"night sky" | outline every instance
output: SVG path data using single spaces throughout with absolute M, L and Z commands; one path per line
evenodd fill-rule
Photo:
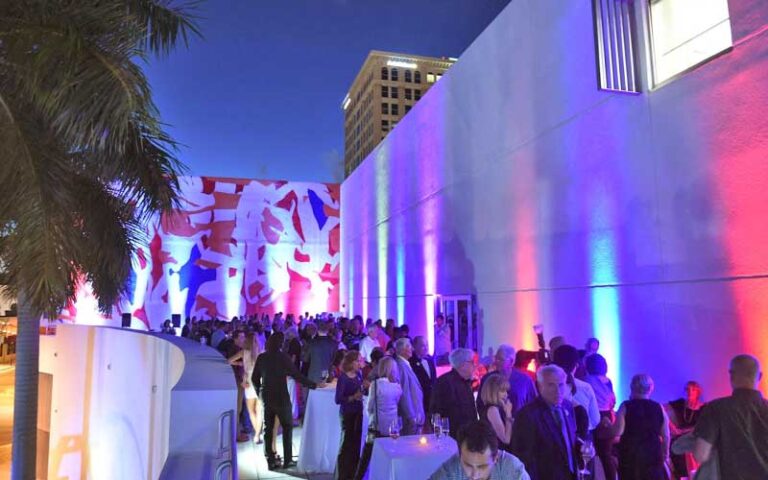
M 335 181 L 343 156 L 343 117 L 340 105 L 369 50 L 382 50 L 434 56 L 458 57 L 510 1 L 506 0 L 207 0 L 196 9 L 204 38 L 191 42 L 189 49 L 179 48 L 168 57 L 152 60 L 146 68 L 157 104 L 172 136 L 183 145 L 178 155 L 193 175 L 321 181 Z

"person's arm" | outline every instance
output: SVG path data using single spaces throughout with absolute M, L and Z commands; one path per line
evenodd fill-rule
M 623 435 L 625 427 L 625 407 L 623 403 L 619 409 L 618 413 L 617 413 L 615 421 L 612 428 L 612 432 L 611 432 L 613 436 L 619 436 Z
M 699 464 L 702 464 L 706 462 L 710 459 L 713 447 L 713 445 L 706 440 L 697 437 L 693 452 L 694 457 Z
M 344 379 L 340 377 L 337 382 L 335 392 L 335 403 L 339 405 L 349 402 L 344 393 L 345 388 L 347 383 Z
M 319 385 L 312 381 L 303 375 L 301 373 L 287 355 L 282 355 L 283 363 L 286 374 L 294 379 L 303 385 L 311 389 L 315 389 Z
M 503 443 L 508 444 L 510 443 L 512 434 L 512 419 L 508 417 L 505 423 L 502 419 L 498 407 L 494 405 L 487 408 L 487 416 L 488 420 L 496 434 L 497 438 Z
M 669 425 L 670 435 L 676 437 L 686 433 L 678 427 L 679 421 L 677 417 L 676 413 L 670 402 L 663 405 L 665 413 L 669 421 Z
M 443 416 L 447 415 L 447 410 L 444 405 L 443 401 L 446 397 L 447 392 L 445 390 L 445 386 L 447 382 L 443 381 L 437 381 L 432 391 L 429 410 L 430 412 L 439 414 Z
M 526 414 L 518 415 L 515 420 L 515 427 L 513 430 L 510 445 L 512 454 L 519 458 L 523 463 L 526 471 L 530 474 L 536 474 L 537 471 L 535 449 L 536 439 L 535 434 L 537 427 L 535 424 L 530 411 Z
M 257 360 L 255 364 L 253 372 L 251 377 L 251 381 L 257 393 L 257 395 L 261 396 L 261 369 L 264 357 L 260 356 Z
M 243 358 L 243 350 L 241 350 L 236 353 L 230 357 L 229 357 L 227 361 L 229 365 L 234 365 Z
M 601 420 L 600 412 L 597 403 L 596 397 L 594 391 L 591 386 L 588 390 L 589 399 L 588 403 L 587 408 L 589 423 L 589 431 L 596 429 L 599 425 Z
M 670 451 L 670 434 L 669 419 L 664 408 L 662 408 L 663 420 L 660 432 L 660 436 L 662 440 L 662 451 L 666 460 L 669 457 Z

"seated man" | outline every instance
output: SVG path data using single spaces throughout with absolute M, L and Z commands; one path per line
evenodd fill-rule
M 429 480 L 531 480 L 521 461 L 511 454 L 498 449 L 498 441 L 495 433 L 487 423 L 480 421 L 473 421 L 459 430 L 458 437 L 459 453 L 454 455 L 441 465 L 439 469 L 430 476 Z

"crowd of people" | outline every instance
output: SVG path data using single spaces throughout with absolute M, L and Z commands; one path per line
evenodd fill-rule
M 440 467 L 430 479 L 507 479 L 559 480 L 570 479 L 668 480 L 690 478 L 736 480 L 768 479 L 768 404 L 757 388 L 761 375 L 759 360 L 747 354 L 734 357 L 729 367 L 733 395 L 704 404 L 701 385 L 693 380 L 684 385 L 684 397 L 663 403 L 652 399 L 654 381 L 646 373 L 632 376 L 629 399 L 619 404 L 598 339 L 589 338 L 580 350 L 561 337 L 553 337 L 546 348 L 542 330 L 538 326 L 539 351 L 517 351 L 509 345 L 500 345 L 491 359 L 482 360 L 474 350 L 451 347 L 451 326 L 439 315 L 435 325 L 435 356 L 428 355 L 428 341 L 422 336 L 411 337 L 408 325 L 396 326 L 394 320 L 378 321 L 322 315 L 279 315 L 221 320 L 187 320 L 181 335 L 219 349 L 233 367 L 238 387 L 238 402 L 241 431 L 238 441 L 265 442 L 265 454 L 270 470 L 294 467 L 291 430 L 301 419 L 309 390 L 335 382 L 342 435 L 334 478 L 359 480 L 366 475 L 375 438 L 389 435 L 393 429 L 405 435 L 430 431 L 438 415 L 459 447 L 459 453 Z M 283 457 L 278 456 L 275 443 L 277 428 L 283 428 Z M 369 431 L 362 432 L 364 409 L 369 415 Z

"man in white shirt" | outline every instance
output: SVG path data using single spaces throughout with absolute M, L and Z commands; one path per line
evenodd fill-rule
M 371 363 L 371 353 L 373 349 L 380 346 L 377 339 L 379 334 L 379 327 L 375 324 L 371 324 L 368 328 L 367 335 L 360 342 L 360 353 L 365 359 L 366 363 Z
M 575 347 L 566 344 L 561 346 L 554 352 L 553 359 L 553 363 L 561 367 L 568 375 L 569 381 L 572 381 L 575 389 L 568 398 L 574 403 L 581 406 L 585 409 L 588 416 L 588 430 L 594 430 L 599 424 L 601 419 L 594 390 L 590 384 L 574 377 L 575 373 L 580 361 L 580 356 L 578 351 Z

